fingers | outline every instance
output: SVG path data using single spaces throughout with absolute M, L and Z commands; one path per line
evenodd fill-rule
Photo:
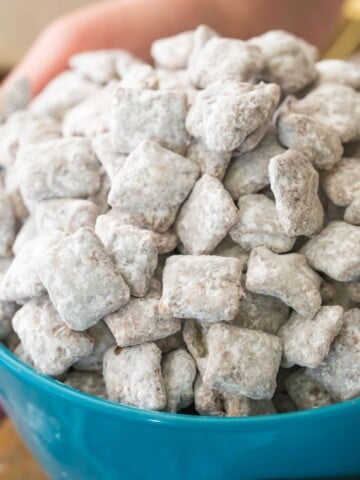
M 187 28 L 193 28 L 200 20 L 201 15 L 199 6 L 203 0 L 122 0 L 101 3 L 79 10 L 61 18 L 48 26 L 40 35 L 19 65 L 8 78 L 7 82 L 20 75 L 25 76 L 30 80 L 33 95 L 37 94 L 52 78 L 67 68 L 67 63 L 70 56 L 81 51 L 105 48 L 122 48 L 127 49 L 144 58 L 149 58 L 149 46 L 154 39 L 181 31 Z

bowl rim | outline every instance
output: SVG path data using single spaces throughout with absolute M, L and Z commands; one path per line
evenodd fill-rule
M 314 421 L 343 414 L 349 414 L 349 410 L 355 409 L 360 414 L 360 397 L 358 398 L 311 410 L 307 410 L 281 414 L 272 414 L 244 417 L 231 417 L 199 416 L 148 410 L 114 402 L 97 397 L 72 388 L 55 379 L 41 373 L 25 363 L 13 354 L 7 347 L 0 343 L 0 365 L 10 371 L 21 380 L 43 390 L 48 391 L 84 408 L 91 408 L 105 414 L 123 414 L 133 421 L 134 420 L 165 424 L 175 426 L 185 426 L 191 424 L 196 427 L 207 426 L 237 426 L 244 425 L 248 426 L 255 425 L 263 427 L 267 424 L 272 426 L 278 422 L 293 422 Z

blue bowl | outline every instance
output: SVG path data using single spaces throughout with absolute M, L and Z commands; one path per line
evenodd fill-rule
M 219 418 L 178 415 L 142 410 L 109 402 L 81 393 L 38 373 L 20 361 L 4 347 L 0 346 L 0 397 L 7 411 L 27 445 L 52 479 L 87 480 L 196 480 L 231 480 L 353 477 L 360 478 L 360 399 L 315 410 L 289 414 L 243 418 Z

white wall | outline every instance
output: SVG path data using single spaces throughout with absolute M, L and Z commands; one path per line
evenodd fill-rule
M 26 51 L 44 25 L 61 14 L 81 6 L 98 1 L 96 0 L 0 0 L 0 68 L 9 67 L 16 63 Z

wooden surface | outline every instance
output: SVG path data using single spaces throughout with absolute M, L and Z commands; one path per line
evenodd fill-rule
M 47 480 L 47 478 L 24 445 L 12 426 L 9 420 L 4 420 L 0 422 L 0 480 Z

